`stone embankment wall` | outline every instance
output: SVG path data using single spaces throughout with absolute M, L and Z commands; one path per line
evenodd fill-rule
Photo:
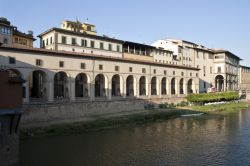
M 129 99 L 117 101 L 96 101 L 74 102 L 64 102 L 41 104 L 27 104 L 23 106 L 23 115 L 21 121 L 21 127 L 34 127 L 47 126 L 52 124 L 69 123 L 86 120 L 90 120 L 92 118 L 99 117 L 103 115 L 113 115 L 111 114 L 126 112 L 139 110 L 143 110 L 145 105 L 150 104 L 154 104 L 156 108 L 161 103 L 176 103 L 186 100 L 182 97 L 172 97 L 163 99 L 162 98 L 150 99 Z

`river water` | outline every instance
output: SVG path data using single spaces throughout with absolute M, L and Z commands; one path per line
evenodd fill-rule
M 250 166 L 250 110 L 248 111 L 243 111 L 226 115 L 205 115 L 197 117 L 182 117 L 161 122 L 157 122 L 140 125 L 84 133 L 79 135 L 59 136 L 27 139 L 21 141 L 20 152 L 21 166 L 86 166 L 91 165 L 120 166 L 118 165 L 127 166 L 153 166 L 178 165 L 176 166 L 188 165 L 192 166 L 199 165 L 210 166 L 214 165 L 237 166 Z

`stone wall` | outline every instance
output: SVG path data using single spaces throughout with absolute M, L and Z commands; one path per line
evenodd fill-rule
M 23 106 L 23 115 L 21 121 L 21 127 L 35 127 L 51 125 L 51 124 L 68 123 L 85 120 L 87 120 L 96 116 L 111 115 L 117 113 L 133 111 L 139 110 L 143 110 L 145 105 L 150 104 L 155 104 L 155 108 L 161 103 L 177 103 L 186 99 L 179 97 L 172 97 L 170 98 L 161 98 L 149 99 L 151 100 L 133 98 L 124 100 L 110 101 L 102 101 L 70 102 L 63 102 L 43 104 L 27 104 Z

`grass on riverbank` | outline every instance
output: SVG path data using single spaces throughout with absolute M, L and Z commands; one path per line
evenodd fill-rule
M 232 103 L 228 103 L 224 104 L 212 105 L 195 106 L 195 105 L 188 108 L 189 109 L 196 111 L 208 113 L 228 113 L 244 110 L 248 108 L 249 108 L 250 104 L 246 102 L 236 102 Z
M 20 137 L 23 138 L 36 137 L 47 136 L 60 135 L 79 134 L 88 131 L 98 130 L 108 128 L 116 128 L 118 127 L 131 125 L 138 124 L 143 124 L 149 122 L 160 121 L 180 116 L 182 114 L 188 111 L 182 110 L 184 111 L 179 111 L 172 109 L 174 110 L 163 111 L 165 110 L 157 110 L 149 111 L 146 113 L 135 114 L 115 117 L 104 118 L 100 118 L 96 120 L 92 121 L 85 122 L 81 122 L 66 124 L 53 125 L 45 127 L 40 127 L 24 129 L 21 129 L 20 133 Z

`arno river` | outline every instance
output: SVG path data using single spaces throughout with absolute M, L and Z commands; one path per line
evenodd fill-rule
M 148 124 L 89 132 L 78 135 L 61 136 L 38 138 L 34 138 L 21 141 L 20 154 L 21 166 L 81 166 L 94 165 L 117 166 L 121 165 L 125 166 L 136 165 L 142 166 L 175 165 L 188 165 L 192 166 L 197 165 L 211 166 L 214 165 L 237 166 L 246 166 L 250 165 L 250 111 L 244 111 L 227 115 L 205 115 L 198 117 L 178 118 L 162 122 L 148 123 Z

